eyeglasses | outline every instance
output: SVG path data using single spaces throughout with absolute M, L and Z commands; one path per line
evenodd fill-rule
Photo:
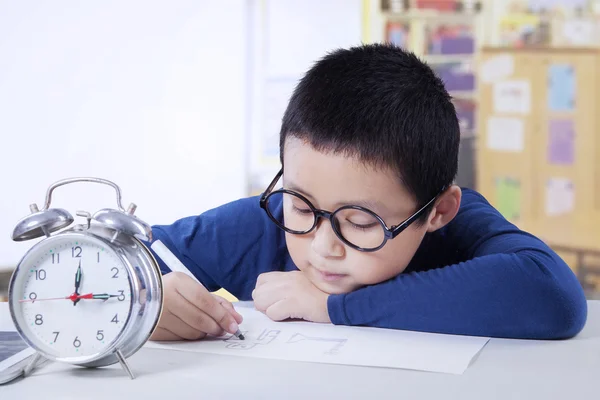
M 346 205 L 331 212 L 315 208 L 309 200 L 299 193 L 291 190 L 283 189 L 272 191 L 276 184 L 283 174 L 283 169 L 281 169 L 260 198 L 260 206 L 278 227 L 291 234 L 306 234 L 314 230 L 318 223 L 318 219 L 322 217 L 330 221 L 334 232 L 341 241 L 350 247 L 363 252 L 371 252 L 381 249 L 387 241 L 394 238 L 419 218 L 438 197 L 437 195 L 408 218 L 398 225 L 388 228 L 382 218 L 372 211 L 364 207 L 355 205 Z

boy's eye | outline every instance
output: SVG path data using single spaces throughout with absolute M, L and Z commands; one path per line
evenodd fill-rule
M 347 221 L 353 228 L 362 230 L 366 230 L 371 229 L 379 225 L 379 223 L 377 222 L 363 223 L 356 223 L 352 221 L 348 220 Z
M 309 208 L 302 208 L 296 206 L 296 205 L 292 205 L 294 206 L 292 207 L 294 211 L 299 213 L 302 214 L 308 214 L 312 213 L 312 210 Z

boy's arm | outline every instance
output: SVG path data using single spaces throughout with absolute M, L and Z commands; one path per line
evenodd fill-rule
M 480 195 L 474 191 L 464 190 L 462 200 L 468 200 L 445 233 L 445 239 L 457 244 L 471 256 L 469 261 L 427 271 L 402 274 L 389 281 L 342 295 L 331 295 L 328 300 L 330 318 L 334 324 L 364 325 L 433 332 L 497 337 L 549 339 L 568 338 L 580 332 L 587 318 L 587 304 L 582 288 L 572 271 L 558 255 L 539 239 L 518 229 L 506 220 Z
M 152 227 L 153 240 L 161 240 L 202 283 L 210 292 L 222 287 L 241 300 L 251 299 L 251 293 L 255 286 L 257 277 L 260 273 L 285 268 L 284 260 L 286 252 L 284 235 L 268 218 L 261 208 L 257 197 L 251 197 L 229 203 L 205 212 L 200 215 L 183 218 L 169 225 L 156 225 Z M 163 274 L 171 272 L 162 260 L 155 255 Z

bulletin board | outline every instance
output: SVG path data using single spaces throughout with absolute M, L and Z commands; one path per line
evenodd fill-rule
M 482 48 L 479 74 L 480 105 L 478 111 L 478 124 L 481 128 L 477 147 L 478 189 L 509 221 L 558 247 L 585 248 L 600 251 L 600 146 L 600 51 L 593 49 L 556 48 L 546 49 L 526 49 Z

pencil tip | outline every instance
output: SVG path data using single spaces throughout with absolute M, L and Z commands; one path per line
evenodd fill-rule
M 245 339 L 244 335 L 240 333 L 239 335 L 239 339 L 241 340 L 245 340 Z

